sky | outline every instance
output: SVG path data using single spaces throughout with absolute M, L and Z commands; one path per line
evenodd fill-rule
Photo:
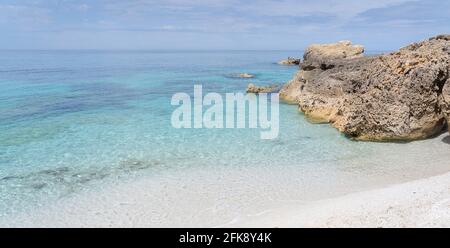
M 327 43 L 342 40 L 351 40 L 356 43 L 365 45 L 366 49 L 375 51 L 390 50 L 442 33 L 450 33 L 450 0 L 444 0 L 77 0 L 0 0 L 0 49 L 45 49 L 170 50 L 302 50 L 310 43 Z

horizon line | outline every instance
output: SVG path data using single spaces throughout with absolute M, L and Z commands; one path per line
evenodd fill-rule
M 0 51 L 34 51 L 38 52 L 40 51 L 44 52 L 73 51 L 81 51 L 104 52 L 290 52 L 294 51 L 299 52 L 304 52 L 305 49 L 100 49 L 102 48 L 97 49 L 85 48 L 87 49 L 81 48 L 67 48 L 55 49 L 51 48 L 47 49 L 22 48 L 10 48 L 12 49 L 4 48 L 0 48 Z M 381 52 L 392 51 L 389 49 L 371 49 L 369 50 L 365 50 L 365 52 Z

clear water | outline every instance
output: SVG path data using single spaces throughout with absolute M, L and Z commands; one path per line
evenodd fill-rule
M 170 105 L 171 95 L 177 92 L 192 93 L 194 84 L 202 84 L 205 92 L 242 92 L 250 82 L 263 85 L 287 82 L 298 68 L 278 65 L 274 62 L 289 56 L 301 56 L 297 51 L 172 52 L 40 51 L 0 51 L 0 217 L 58 201 L 62 198 L 76 194 L 86 188 L 105 187 L 102 182 L 116 183 L 133 178 L 156 177 L 169 179 L 178 173 L 200 170 L 199 180 L 207 179 L 208 172 L 225 175 L 229 171 L 258 172 L 280 176 L 278 182 L 271 176 L 270 185 L 276 185 L 282 193 L 288 189 L 295 190 L 297 184 L 307 182 L 310 188 L 323 189 L 323 197 L 339 185 L 363 183 L 391 175 L 411 177 L 403 168 L 420 167 L 416 174 L 434 171 L 430 166 L 424 169 L 423 164 L 441 164 L 449 159 L 440 155 L 449 147 L 441 141 L 426 141 L 404 144 L 361 143 L 348 140 L 328 125 L 313 125 L 307 122 L 293 105 L 280 105 L 280 136 L 274 140 L 260 140 L 258 129 L 173 129 L 169 121 L 174 107 Z M 252 73 L 257 77 L 250 79 L 233 78 L 229 75 L 242 72 Z M 294 195 L 300 199 L 303 190 Z M 427 156 L 420 156 L 417 151 L 425 152 Z M 430 157 L 436 159 L 436 163 L 430 163 Z M 445 162 L 442 171 L 449 169 Z M 254 182 L 259 185 L 265 182 Z

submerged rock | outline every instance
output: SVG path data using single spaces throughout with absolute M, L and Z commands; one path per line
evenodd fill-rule
M 249 84 L 248 84 L 246 92 L 249 93 L 270 93 L 277 92 L 279 89 L 280 87 L 281 86 L 276 84 L 268 86 L 257 86 L 251 83 Z
M 299 65 L 301 61 L 301 60 L 296 58 L 290 57 L 289 57 L 285 60 L 279 61 L 278 64 L 283 65 Z
M 301 66 L 302 70 L 280 91 L 280 99 L 298 104 L 301 111 L 305 113 L 306 117 L 313 122 L 329 122 L 340 131 L 354 139 L 375 141 L 412 140 L 428 138 L 441 132 L 445 124 L 444 116 L 450 117 L 450 85 L 449 81 L 450 51 L 450 36 L 443 35 L 418 43 L 414 43 L 395 52 L 378 56 L 363 57 L 364 48 L 360 46 L 355 46 L 348 42 L 340 42 L 335 44 L 319 45 L 313 45 L 306 49 L 303 62 Z

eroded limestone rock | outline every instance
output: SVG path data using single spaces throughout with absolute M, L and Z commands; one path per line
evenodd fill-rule
M 340 131 L 355 139 L 376 141 L 413 140 L 427 138 L 439 133 L 445 125 L 444 116 L 449 116 L 450 97 L 448 84 L 450 60 L 450 35 L 441 35 L 422 42 L 409 45 L 395 52 L 378 56 L 366 57 L 361 56 L 364 49 L 360 46 L 353 46 L 348 42 L 342 42 L 335 44 L 309 46 L 305 53 L 302 69 L 280 92 L 280 97 L 285 100 L 297 103 L 308 119 L 314 122 L 329 122 Z

